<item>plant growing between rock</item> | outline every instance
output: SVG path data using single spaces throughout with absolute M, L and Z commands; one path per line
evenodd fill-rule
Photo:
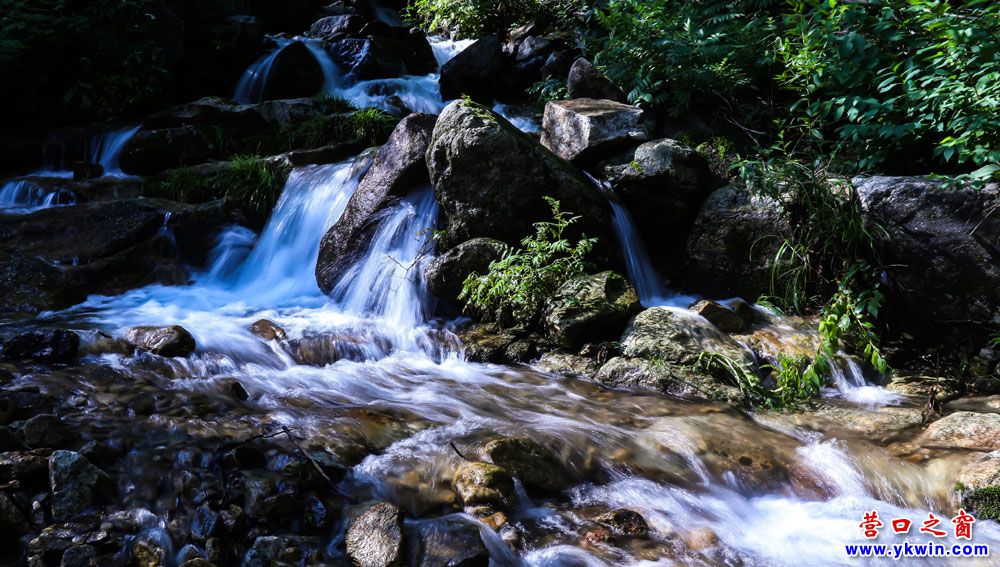
M 534 223 L 535 234 L 525 237 L 517 249 L 509 247 L 499 261 L 492 262 L 486 274 L 472 273 L 465 279 L 459 299 L 465 300 L 466 309 L 486 319 L 508 326 L 518 325 L 531 326 L 538 322 L 544 302 L 567 280 L 586 273 L 590 266 L 586 259 L 598 239 L 583 235 L 574 243 L 567 237 L 566 230 L 581 218 L 561 210 L 559 201 L 546 196 L 546 201 L 551 208 L 553 220 Z

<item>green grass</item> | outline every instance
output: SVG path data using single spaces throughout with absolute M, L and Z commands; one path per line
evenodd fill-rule
M 349 134 L 369 146 L 381 145 L 386 141 L 398 122 L 397 118 L 377 108 L 366 108 L 350 114 L 344 126 Z

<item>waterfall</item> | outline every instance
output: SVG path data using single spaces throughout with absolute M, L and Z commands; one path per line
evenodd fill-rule
M 233 96 L 234 100 L 242 104 L 257 103 L 262 101 L 264 92 L 273 63 L 280 53 L 292 40 L 277 37 L 273 38 L 278 43 L 278 47 L 249 66 L 240 78 Z
M 378 214 L 374 220 L 378 223 L 367 249 L 364 253 L 336 284 L 331 295 L 344 311 L 358 315 L 376 316 L 399 330 L 413 329 L 425 321 L 423 273 L 424 264 L 430 255 L 430 232 L 436 224 L 438 208 L 431 187 L 425 186 L 413 191 L 396 205 Z
M 141 126 L 134 126 L 105 133 L 94 137 L 89 141 L 87 153 L 89 162 L 99 164 L 103 167 L 103 175 L 109 177 L 126 177 L 119 167 L 119 160 L 125 145 L 139 130 Z
M 319 65 L 324 76 L 324 80 L 323 93 L 329 93 L 333 92 L 341 86 L 341 73 L 339 68 L 333 60 L 329 53 L 325 48 L 321 40 L 306 38 L 300 40 L 309 49 Z
M 30 180 L 24 179 L 14 179 L 0 185 L 0 212 L 9 213 L 25 213 L 46 208 L 63 205 L 75 204 L 75 199 L 72 194 L 58 190 L 48 190 Z
M 847 356 L 838 356 L 831 363 L 831 372 L 837 394 L 844 399 L 857 404 L 872 407 L 876 406 L 897 405 L 903 401 L 903 397 L 880 386 L 871 384 L 866 381 L 863 368 L 857 359 Z
M 621 246 L 626 265 L 627 275 L 636 288 L 642 306 L 647 307 L 661 306 L 686 307 L 697 300 L 696 297 L 671 292 L 657 273 L 648 254 L 644 243 L 629 213 L 606 184 L 602 183 L 589 173 L 584 172 L 601 193 L 606 196 L 613 212 L 613 230 Z

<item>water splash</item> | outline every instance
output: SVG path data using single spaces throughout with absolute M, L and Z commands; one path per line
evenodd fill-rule
M 14 179 L 0 185 L 0 212 L 11 214 L 22 214 L 57 206 L 75 204 L 76 200 L 71 193 L 57 189 L 53 190 L 48 189 L 28 179 Z
M 857 359 L 847 356 L 838 356 L 831 365 L 831 373 L 837 395 L 853 403 L 870 407 L 893 405 L 898 405 L 903 402 L 903 397 L 880 386 L 868 383 L 866 379 L 864 370 Z

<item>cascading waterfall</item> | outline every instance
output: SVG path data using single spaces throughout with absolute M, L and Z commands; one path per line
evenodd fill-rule
M 902 396 L 887 390 L 883 387 L 871 384 L 866 380 L 864 370 L 858 360 L 848 356 L 841 356 L 836 358 L 831 367 L 831 372 L 836 390 L 838 395 L 851 402 L 862 405 L 871 406 L 898 405 L 902 400 Z
M 125 145 L 139 130 L 141 126 L 132 126 L 96 136 L 89 141 L 87 154 L 91 163 L 100 164 L 103 168 L 103 175 L 111 177 L 126 177 L 119 165 L 119 160 Z
M 63 205 L 74 204 L 75 200 L 71 194 L 58 190 L 49 190 L 30 180 L 24 179 L 14 179 L 0 185 L 0 212 L 9 213 L 27 213 L 46 208 Z
M 280 37 L 275 37 L 271 38 L 277 43 L 277 48 L 263 56 L 249 66 L 241 77 L 234 92 L 233 99 L 242 104 L 258 103 L 262 101 L 269 74 L 276 58 L 286 46 L 290 44 L 292 40 Z
M 698 299 L 695 297 L 671 292 L 665 285 L 653 266 L 644 243 L 635 226 L 630 214 L 613 193 L 611 189 L 591 175 L 585 172 L 585 174 L 599 191 L 606 196 L 613 212 L 613 229 L 621 246 L 626 265 L 626 271 L 629 278 L 635 286 L 641 303 L 645 307 L 663 306 L 686 307 Z

